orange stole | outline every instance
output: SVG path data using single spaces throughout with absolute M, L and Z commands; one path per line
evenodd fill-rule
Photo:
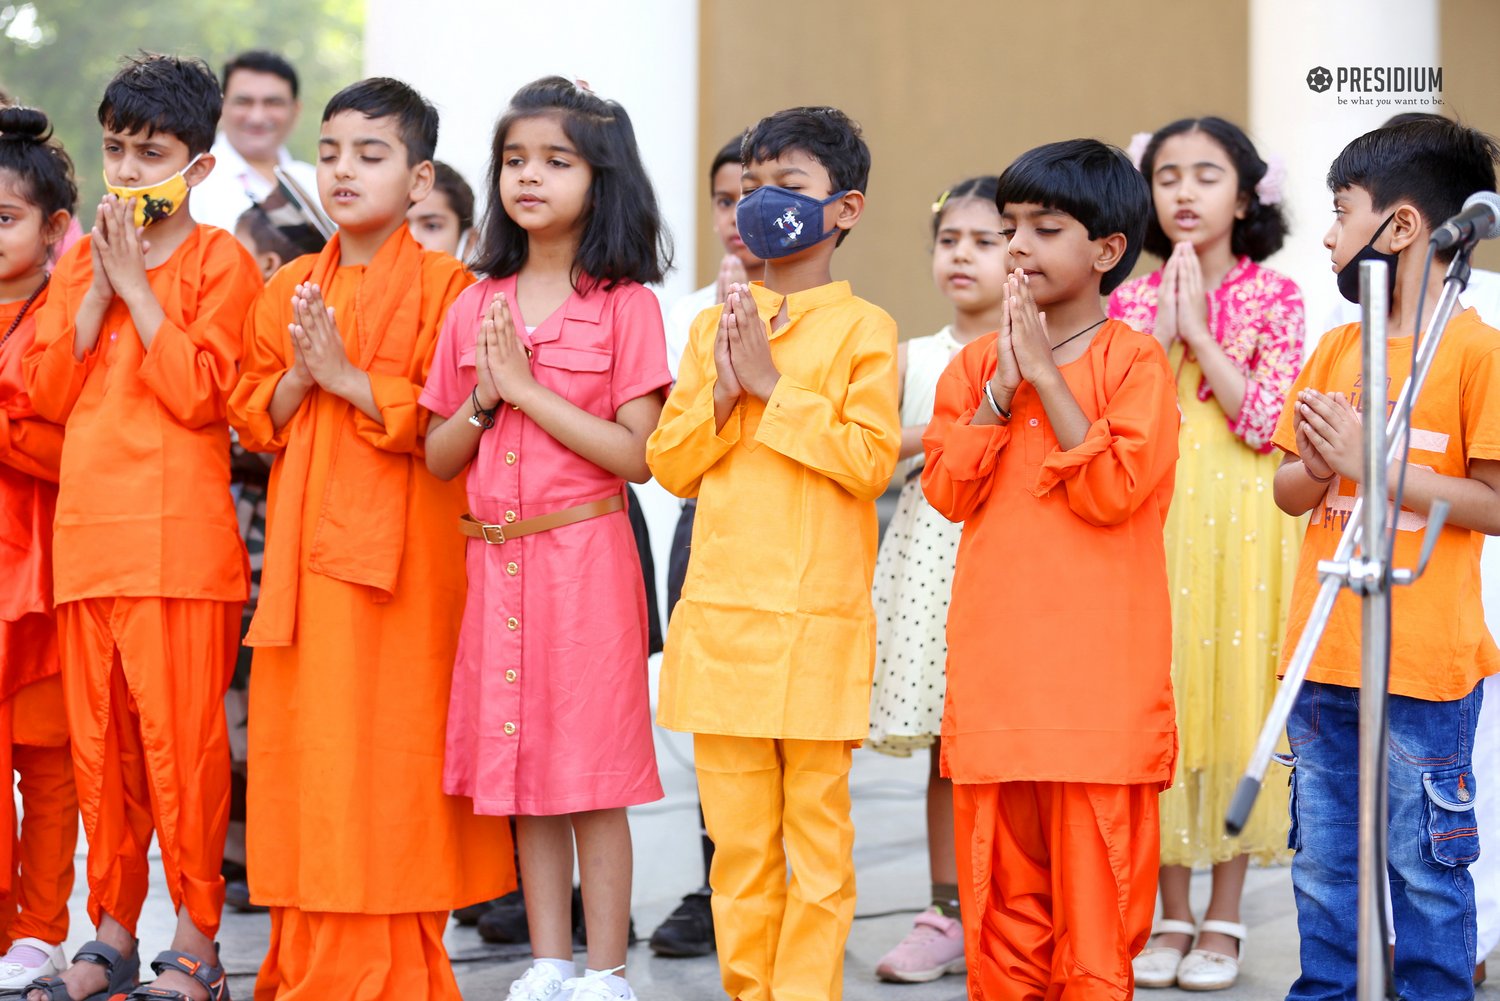
M 231 402 L 231 417 L 248 449 L 280 453 L 271 472 L 265 576 L 259 611 L 260 624 L 250 686 L 250 731 L 247 848 L 253 897 L 288 922 L 294 912 L 387 915 L 442 911 L 502 894 L 515 886 L 508 825 L 504 819 L 475 817 L 470 800 L 443 795 L 441 779 L 447 706 L 465 587 L 462 537 L 453 526 L 467 506 L 462 478 L 444 483 L 427 473 L 420 449 L 427 416 L 417 402 L 446 309 L 472 279 L 447 255 L 411 251 L 410 235 L 402 226 L 367 267 L 335 268 L 321 288 L 353 360 L 373 350 L 371 385 L 383 425 L 316 387 L 283 428 L 273 428 L 267 411 L 276 385 L 291 364 L 289 300 L 297 283 L 326 272 L 329 256 L 300 258 L 274 277 L 247 321 L 244 374 Z M 401 296 L 383 333 L 363 329 L 376 321 L 375 298 L 393 288 Z M 382 574 L 358 575 L 351 568 L 362 560 Z M 394 503 L 372 491 L 399 491 Z

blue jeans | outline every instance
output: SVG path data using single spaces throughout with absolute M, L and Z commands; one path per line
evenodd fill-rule
M 1448 703 L 1390 696 L 1388 870 L 1396 938 L 1395 983 L 1403 997 L 1425 1001 L 1472 1000 L 1476 929 L 1474 886 L 1467 867 L 1480 853 L 1473 805 L 1475 781 L 1471 766 L 1473 739 L 1482 700 L 1482 686 L 1468 696 Z M 1358 896 L 1358 723 L 1360 690 L 1309 681 L 1300 692 L 1286 727 L 1295 764 L 1292 775 L 1290 847 L 1296 850 L 1292 871 L 1301 943 L 1301 975 L 1288 993 L 1288 1001 L 1355 999 Z

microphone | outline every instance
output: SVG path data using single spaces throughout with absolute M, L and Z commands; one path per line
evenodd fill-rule
M 1439 252 L 1461 244 L 1471 245 L 1479 241 L 1500 237 L 1500 195 L 1490 191 L 1479 191 L 1471 195 L 1465 202 L 1462 211 L 1448 220 L 1432 234 L 1430 243 Z

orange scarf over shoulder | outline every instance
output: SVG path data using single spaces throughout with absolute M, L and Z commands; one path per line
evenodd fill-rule
M 245 641 L 249 646 L 289 646 L 294 642 L 300 565 L 304 556 L 309 570 L 335 579 L 372 588 L 377 602 L 389 601 L 395 588 L 402 557 L 410 467 L 416 456 L 375 449 L 359 438 L 348 401 L 338 404 L 337 437 L 309 551 L 301 553 L 306 486 L 313 459 L 315 408 L 306 402 L 293 416 L 278 480 L 277 517 L 268 526 L 258 607 Z M 410 355 L 419 338 L 423 251 L 404 225 L 380 249 L 366 269 L 356 297 L 357 367 L 372 374 L 405 375 L 410 369 Z M 298 279 L 329 288 L 340 262 L 340 239 L 337 233 L 314 260 L 301 259 L 288 266 L 307 269 Z

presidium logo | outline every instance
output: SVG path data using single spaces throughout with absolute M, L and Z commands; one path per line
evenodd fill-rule
M 1320 94 L 1334 89 L 1338 104 L 1380 107 L 1430 107 L 1443 105 L 1443 68 L 1439 66 L 1340 66 L 1333 69 L 1317 65 L 1306 73 L 1306 82 L 1309 90 Z

